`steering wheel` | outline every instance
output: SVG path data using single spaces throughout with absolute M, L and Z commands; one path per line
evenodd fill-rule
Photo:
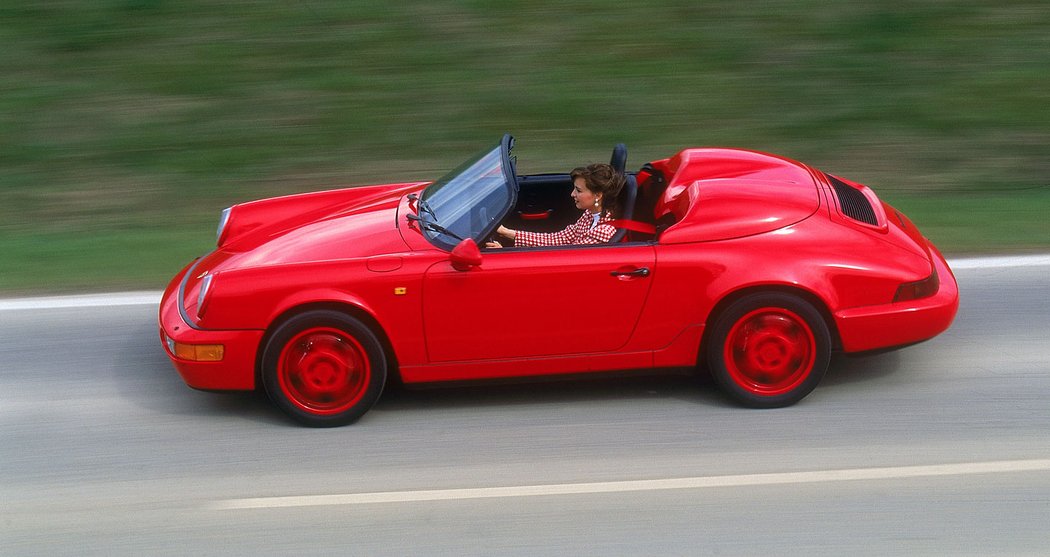
M 496 248 L 491 248 L 486 245 L 490 242 L 494 242 L 500 245 L 498 247 L 506 247 L 503 243 L 501 238 L 498 233 L 493 232 L 491 235 L 484 239 L 479 247 L 482 249 L 498 249 Z

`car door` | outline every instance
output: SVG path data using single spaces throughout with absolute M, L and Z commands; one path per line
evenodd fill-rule
M 612 352 L 625 345 L 632 335 L 649 291 L 655 262 L 654 247 L 648 243 L 598 246 L 570 246 L 555 248 L 521 248 L 485 250 L 481 265 L 466 271 L 455 270 L 448 261 L 436 263 L 425 274 L 423 288 L 423 319 L 428 359 L 432 362 L 468 361 Z

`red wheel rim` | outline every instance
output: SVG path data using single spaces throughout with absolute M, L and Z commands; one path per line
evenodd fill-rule
M 775 396 L 789 393 L 805 381 L 813 369 L 817 351 L 815 336 L 806 321 L 788 309 L 770 307 L 757 309 L 745 315 L 734 324 L 727 337 L 724 349 L 724 359 L 727 371 L 736 384 L 754 394 L 764 396 Z
M 369 383 L 371 372 L 369 361 L 361 344 L 351 336 L 338 329 L 319 327 L 302 331 L 285 344 L 278 361 L 277 374 L 280 387 L 287 399 L 298 408 L 315 415 L 334 415 L 348 410 L 362 399 Z

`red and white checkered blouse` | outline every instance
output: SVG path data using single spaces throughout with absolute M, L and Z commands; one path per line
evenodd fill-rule
M 554 246 L 574 244 L 597 244 L 609 242 L 618 229 L 607 223 L 613 220 L 608 214 L 602 215 L 594 224 L 594 215 L 588 211 L 584 211 L 579 220 L 562 231 L 555 233 L 543 233 L 529 232 L 520 230 L 516 232 L 514 244 L 515 247 L 533 247 Z

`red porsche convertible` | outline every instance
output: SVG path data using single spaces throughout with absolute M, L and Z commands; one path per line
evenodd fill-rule
M 367 186 L 266 199 L 232 206 L 221 213 L 216 250 L 188 264 L 168 285 L 160 307 L 160 337 L 170 359 L 189 387 L 206 390 L 251 390 L 262 386 L 275 404 L 296 420 L 311 426 L 338 426 L 356 420 L 376 402 L 386 383 L 397 377 L 406 384 L 657 368 L 706 368 L 730 397 L 752 408 L 792 405 L 810 393 L 826 373 L 832 351 L 855 353 L 903 346 L 929 339 L 950 327 L 958 306 L 957 284 L 944 258 L 907 218 L 865 186 L 778 156 L 736 149 L 692 148 L 627 171 L 625 146 L 615 147 L 611 164 L 626 176 L 616 236 L 602 245 L 483 249 L 499 225 L 540 232 L 561 230 L 581 216 L 570 195 L 573 186 L 568 173 L 517 175 L 509 134 L 436 182 Z

